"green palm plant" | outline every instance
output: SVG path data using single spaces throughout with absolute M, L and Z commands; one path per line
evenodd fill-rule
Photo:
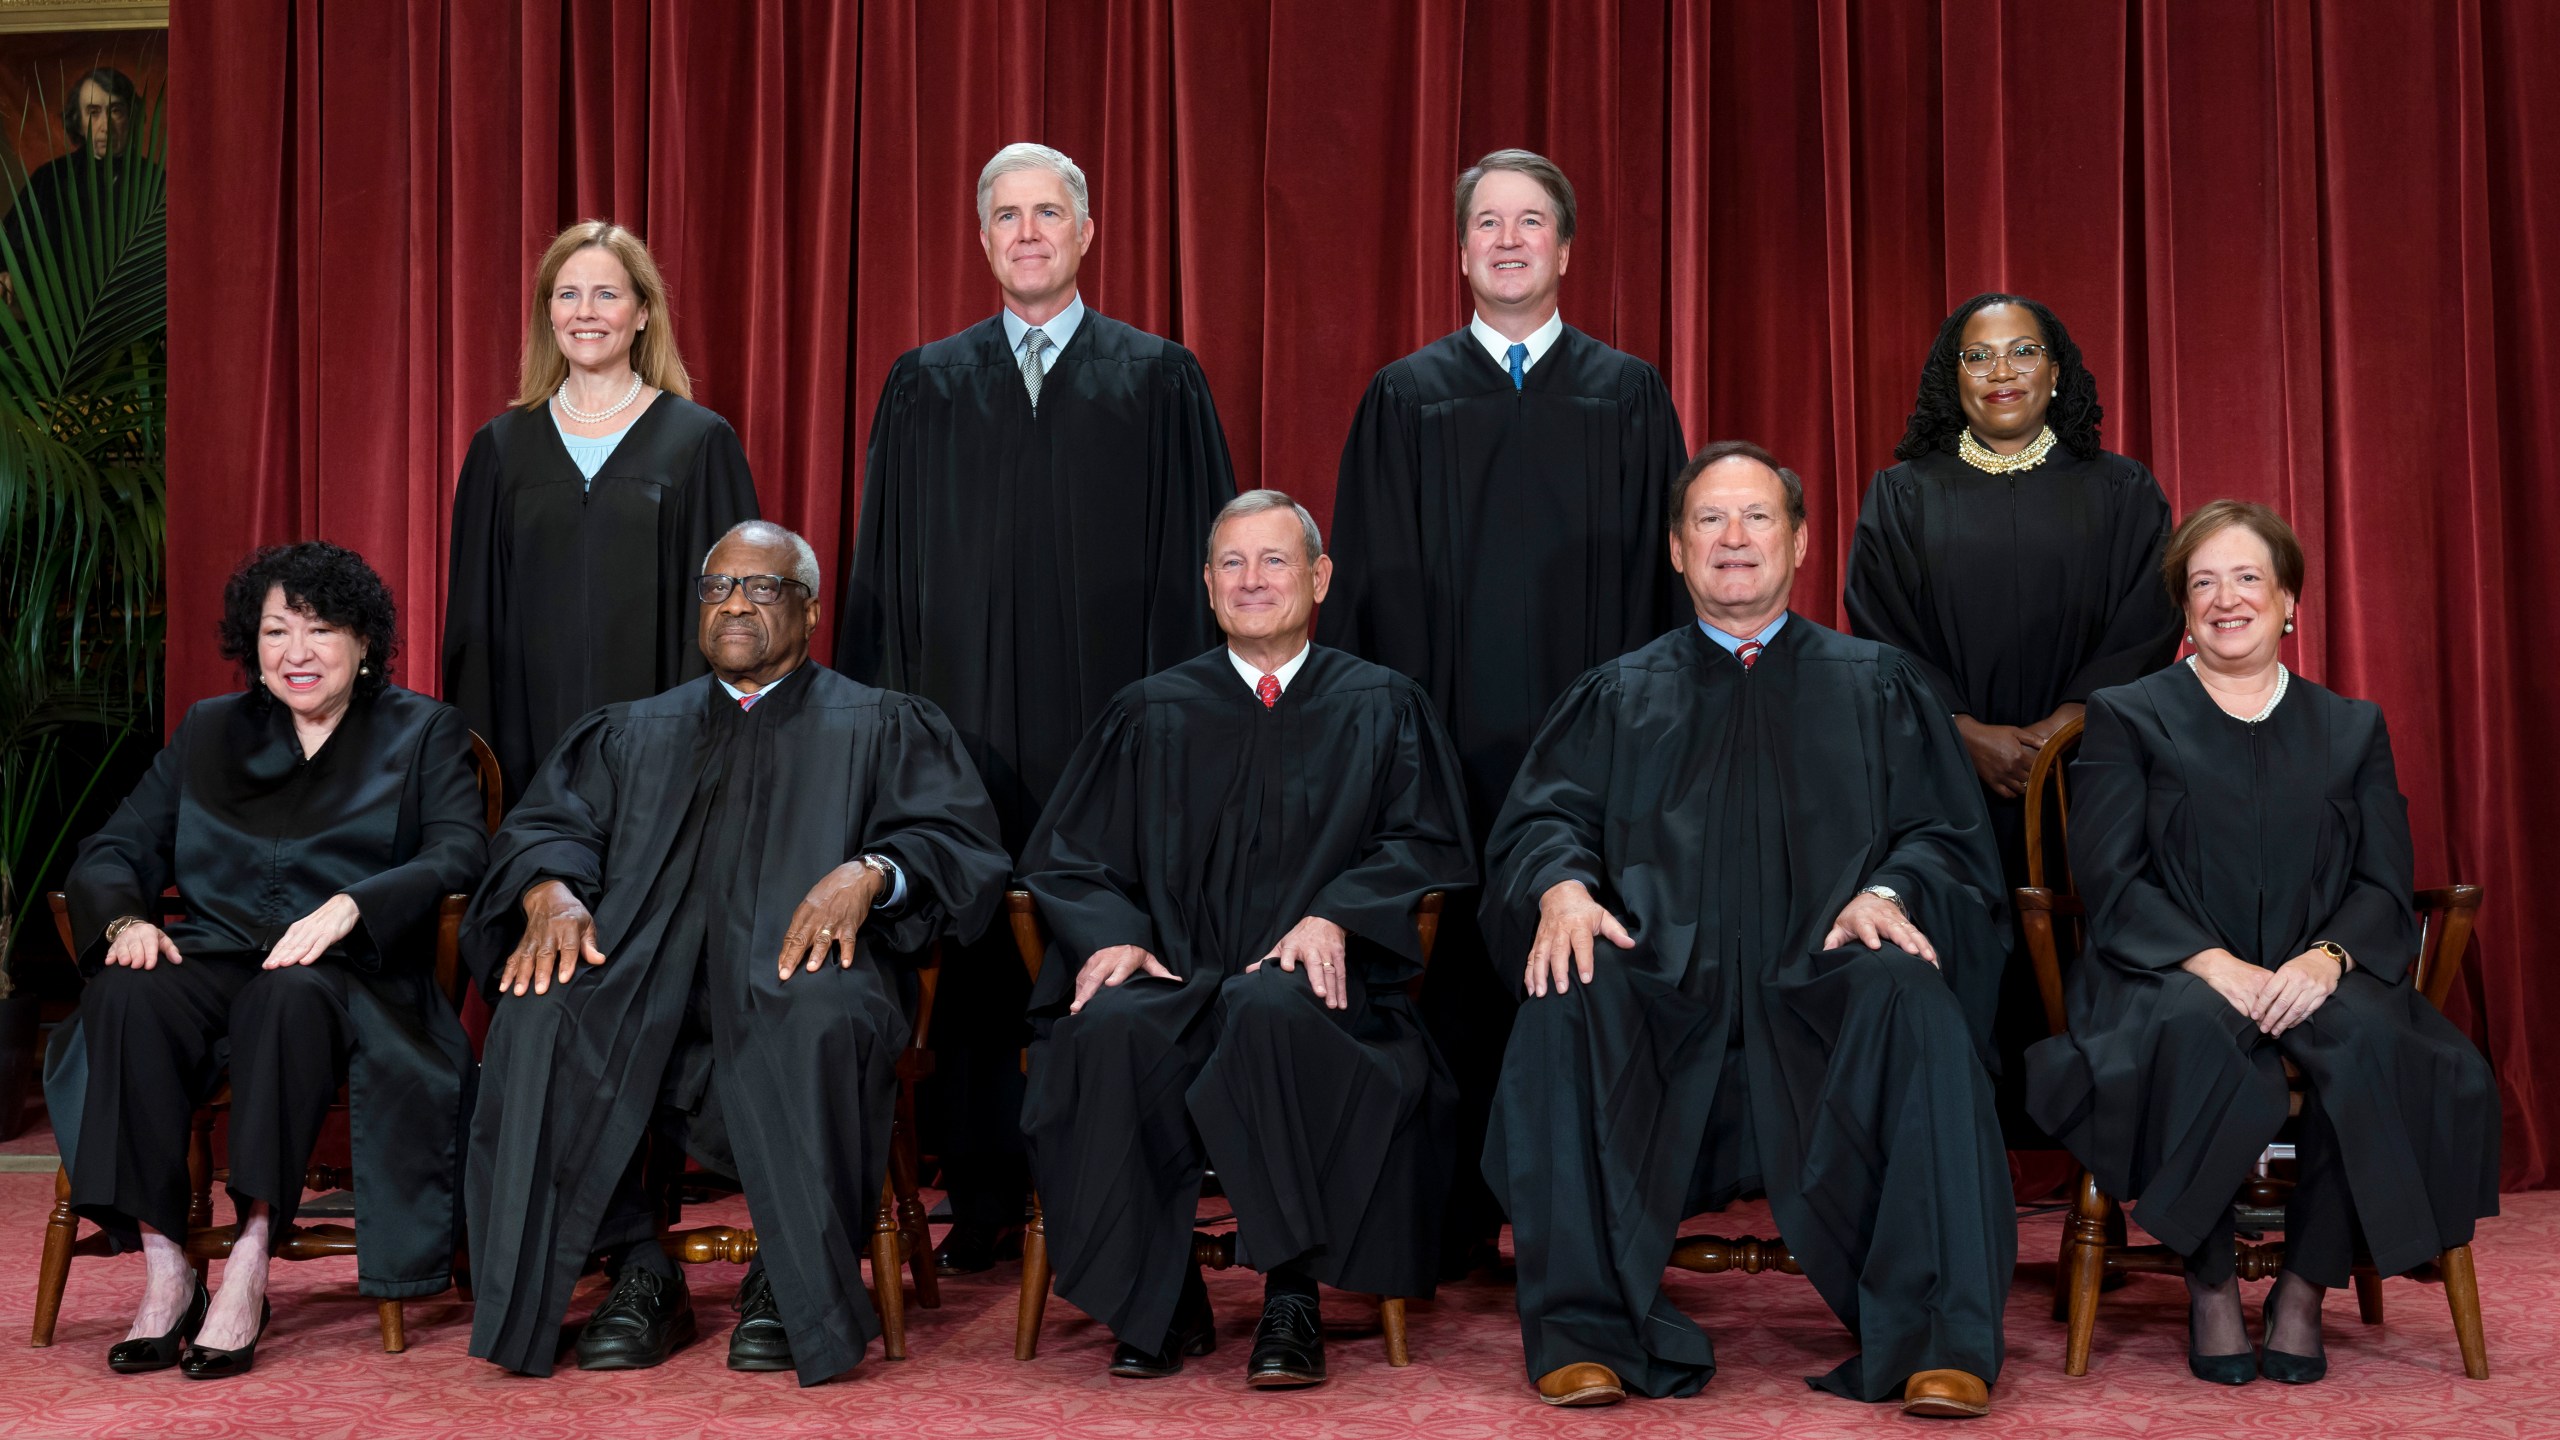
M 121 750 L 151 729 L 159 689 L 165 497 L 166 185 L 157 105 L 130 119 L 123 153 L 11 179 L 16 197 L 0 233 L 0 539 L 0 895 L 15 881 L 15 904 L 0 914 L 0 997 L 9 991 L 8 960 L 38 900 L 36 881 L 51 870 L 87 802 Z M 53 126 L 41 85 L 20 125 Z

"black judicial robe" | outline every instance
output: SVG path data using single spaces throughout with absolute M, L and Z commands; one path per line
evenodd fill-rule
M 745 712 L 708 675 L 651 699 L 600 708 L 566 735 L 496 839 L 490 876 L 465 923 L 465 955 L 496 1006 L 473 1129 L 467 1191 L 477 1292 L 471 1353 L 525 1373 L 549 1373 L 565 1311 L 614 1189 L 663 1095 L 692 1114 L 687 1148 L 741 1181 L 803 1384 L 851 1369 L 879 1327 L 859 1272 L 887 1161 L 897 1056 L 908 1035 L 897 976 L 883 959 L 983 925 L 1007 872 L 985 796 L 951 730 L 928 702 L 863 686 L 811 662 L 779 682 Z M 775 977 L 784 929 L 812 886 L 832 868 L 870 850 L 893 856 L 910 883 L 902 906 L 865 922 L 855 965 Z M 540 878 L 566 882 L 593 911 L 604 962 L 544 996 L 495 994 L 496 980 L 523 927 L 522 894 Z M 708 1037 L 686 1024 L 698 973 Z
M 2255 726 L 2223 712 L 2183 664 L 2091 697 L 2075 781 L 2071 853 L 2088 908 L 2091 948 L 2066 976 L 2071 1030 L 2027 1052 L 2034 1113 L 2156 1237 L 2185 1252 L 2203 1240 L 2287 1117 L 2286 1057 L 2300 1067 L 2333 1122 L 2355 1211 L 2381 1274 L 2400 1274 L 2471 1238 L 2475 1219 L 2498 1213 L 2499 1104 L 2486 1060 L 2410 983 L 2419 937 L 2412 909 L 2412 846 L 2382 712 L 2293 675 L 2275 712 Z M 2346 947 L 2355 965 L 2320 1009 L 2280 1037 L 2268 1038 L 2180 962 L 2214 947 L 2275 969 L 2321 939 Z
M 1380 369 L 1362 400 L 1341 454 L 1331 536 L 1335 576 L 1316 629 L 1319 640 L 1406 674 L 1423 685 L 1457 745 L 1479 848 L 1541 720 L 1557 697 L 1588 668 L 1641 646 L 1688 615 L 1687 595 L 1668 563 L 1665 539 L 1669 487 L 1688 458 L 1680 423 L 1662 379 L 1651 365 L 1567 326 L 1519 389 L 1466 327 Z M 1456 911 L 1440 933 L 1443 975 L 1427 995 L 1428 1019 L 1462 1083 L 1461 1146 L 1474 1154 L 1509 1024 L 1510 1003 L 1485 964 L 1473 914 Z M 1451 1204 L 1453 1243 L 1495 1223 L 1470 1175 Z
M 464 722 L 454 707 L 394 686 L 356 700 L 318 753 L 305 760 L 285 707 L 257 694 L 224 695 L 194 704 L 134 791 L 83 845 L 64 883 L 83 973 L 94 976 L 105 961 L 104 925 L 123 914 L 157 916 L 163 890 L 176 885 L 188 912 L 165 927 L 188 964 L 257 963 L 295 922 L 340 892 L 357 902 L 359 925 L 311 968 L 342 991 L 351 1022 L 348 1070 L 359 1290 L 382 1299 L 432 1295 L 450 1287 L 461 1171 L 461 1120 L 471 1052 L 450 1001 L 434 987 L 434 950 L 441 897 L 473 890 L 485 864 L 488 839 Z M 76 1021 L 57 1030 L 45 1073 L 46 1096 L 67 1168 L 75 1165 L 91 1054 Z
M 760 514 L 744 452 L 726 420 L 689 400 L 662 392 L 628 428 L 589 486 L 562 443 L 548 410 L 512 407 L 483 426 L 471 442 L 457 485 L 442 645 L 444 692 L 490 744 L 500 761 L 511 805 L 524 794 L 536 767 L 569 728 L 600 705 L 651 697 L 708 669 L 697 644 L 698 612 L 691 584 L 712 544 L 731 527 Z
M 844 558 L 845 600 L 838 613 L 837 666 L 851 677 L 933 700 L 962 737 L 997 809 L 1008 853 L 1019 854 L 1080 735 L 1124 685 L 1191 657 L 1216 639 L 1199 574 L 1211 519 L 1235 493 L 1233 471 L 1204 373 L 1189 350 L 1089 309 L 1047 374 L 1035 414 L 999 316 L 900 356 L 886 382 L 874 417 L 864 471 L 860 524 Z
M 1577 879 L 1631 931 L 1634 950 L 1600 944 L 1595 982 L 1523 1003 L 1497 1096 L 1483 1170 L 1517 1227 L 1522 1326 L 1532 1375 L 1581 1359 L 1608 1363 L 1638 1394 L 1692 1394 L 1714 1370 L 1706 1335 L 1661 1294 L 1662 1273 L 1683 1216 L 1762 1188 L 1796 1261 L 1863 1348 L 1818 1384 L 1855 1399 L 1897 1399 L 1909 1373 L 1945 1364 L 1994 1379 L 2001 1358 L 2000 1314 L 2015 1256 L 2015 1225 L 1983 1061 L 2006 937 L 1997 865 L 1970 764 L 1925 679 L 1903 655 L 1792 615 L 1749 671 L 1690 624 L 1586 675 L 1559 701 L 1527 758 L 1491 836 L 1483 919 L 1496 964 L 1517 991 L 1546 889 Z M 1836 915 L 1868 884 L 1894 887 L 1941 956 L 1937 969 L 1894 948 L 1816 949 Z
M 1160 1348 L 1183 1281 L 1204 1159 L 1215 1166 L 1238 1218 L 1238 1258 L 1260 1269 L 1303 1258 L 1317 1279 L 1347 1289 L 1407 1297 L 1432 1291 L 1440 1202 L 1451 1170 L 1450 1079 L 1402 988 L 1423 966 L 1413 917 L 1422 895 L 1475 882 L 1454 754 L 1419 688 L 1392 672 L 1318 645 L 1275 706 L 1265 709 L 1221 648 L 1123 690 L 1084 739 L 1024 858 L 1023 873 L 1054 939 L 1034 994 L 1029 1098 L 1024 1114 L 1060 1293 L 1140 1348 Z M 1348 929 L 1349 1008 L 1324 1010 L 1302 972 L 1244 971 L 1311 913 Z M 1138 976 L 1067 1016 L 1078 968 L 1093 952 L 1123 943 L 1144 946 L 1183 982 Z
M 1951 453 L 1933 452 L 1876 473 L 1862 507 L 1847 570 L 1844 603 L 1853 633 L 1899 648 L 1928 680 L 1946 710 L 1989 724 L 2029 725 L 2103 687 L 2128 683 L 2171 662 L 2183 624 L 2158 575 L 2173 516 L 2159 483 L 2141 463 L 2111 452 L 2082 460 L 2059 446 L 2038 467 L 2005 475 L 1985 474 Z M 2048 1023 L 2022 950 L 2005 981 L 1996 1029 L 2003 1064 L 2002 1111 L 2022 1144 L 2047 1143 L 2024 1128 L 2020 1056 L 2048 1033 Z M 2025 885 L 2023 802 L 1984 790 L 2008 885 Z

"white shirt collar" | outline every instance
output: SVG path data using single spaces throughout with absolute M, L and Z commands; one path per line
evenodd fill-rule
M 1311 655 L 1311 645 L 1302 645 L 1301 649 L 1274 672 L 1284 693 Z M 1243 659 L 1230 647 L 1226 653 L 1232 665 L 1249 689 L 1258 692 L 1259 681 L 1264 673 Z
M 770 695 L 776 688 L 798 673 L 798 666 L 793 670 L 762 687 L 761 691 L 753 692 L 743 691 L 715 675 L 715 679 L 732 700 L 743 701 L 748 694 L 752 693 L 762 696 Z
M 1054 367 L 1058 356 L 1073 337 L 1087 312 L 1079 292 L 1059 314 L 1039 327 L 1050 343 L 1042 356 L 1044 372 Z M 1024 346 L 1024 339 L 1032 326 L 1008 306 L 1000 311 L 1010 348 L 1018 357 Z
M 1521 342 L 1528 347 L 1522 370 L 1533 369 L 1560 336 L 1564 326 L 1559 309 L 1537 330 Z M 1491 326 L 1478 313 L 1470 322 L 1470 332 L 1507 375 L 1509 369 L 1508 354 L 1513 342 Z

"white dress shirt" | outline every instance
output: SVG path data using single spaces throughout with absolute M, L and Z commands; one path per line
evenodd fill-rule
M 1528 348 L 1523 363 L 1523 373 L 1533 369 L 1561 335 L 1564 325 L 1559 310 L 1522 342 Z M 1469 330 L 1506 375 L 1509 371 L 1509 349 L 1514 342 L 1492 327 L 1478 313 L 1470 322 Z
M 1283 694 L 1311 655 L 1311 645 L 1302 645 L 1301 650 L 1272 673 L 1277 678 Z M 1246 661 L 1231 647 L 1226 651 L 1231 663 L 1249 690 L 1258 694 L 1259 681 L 1265 673 Z

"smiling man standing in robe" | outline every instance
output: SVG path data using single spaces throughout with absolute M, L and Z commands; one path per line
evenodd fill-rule
M 837 667 L 857 680 L 925 697 L 947 714 L 988 786 L 1008 853 L 1018 857 L 1078 738 L 1122 686 L 1198 655 L 1215 637 L 1199 591 L 1194 546 L 1234 490 L 1233 471 L 1202 367 L 1186 348 L 1090 310 L 1079 293 L 1078 270 L 1096 235 L 1084 173 L 1068 156 L 1041 144 L 1012 144 L 989 160 L 977 182 L 978 237 L 1003 298 L 999 315 L 901 356 L 888 375 L 873 422 L 837 640 Z M 1002 928 L 950 953 L 934 1031 L 939 1064 L 922 1091 L 928 1150 L 940 1155 L 956 1221 L 936 1257 L 946 1275 L 986 1270 L 1021 1228 L 1028 1191 L 1018 1123 L 1026 979 Z
M 1458 747 L 1479 846 L 1547 708 L 1586 669 L 1648 642 L 1685 615 L 1684 597 L 1661 552 L 1666 492 L 1686 457 L 1680 423 L 1655 367 L 1564 324 L 1559 298 L 1577 229 L 1574 187 L 1554 163 L 1527 150 L 1496 150 L 1458 177 L 1455 199 L 1459 265 L 1476 307 L 1467 326 L 1378 371 L 1359 407 L 1341 456 L 1333 524 L 1338 576 L 1317 628 L 1321 641 L 1408 675 L 1426 688 Z M 1511 1001 L 1485 962 L 1473 916 L 1460 911 L 1445 926 L 1427 1016 L 1461 1083 L 1461 1153 L 1476 1153 L 1511 1019 Z M 1463 1173 L 1451 1194 L 1447 1275 L 1484 1259 L 1500 1222 L 1482 1185 Z
M 581 1369 L 634 1369 L 660 1363 L 697 1328 L 682 1274 L 661 1249 L 643 1164 L 653 1117 L 705 1166 L 740 1180 L 761 1247 L 741 1286 L 727 1363 L 736 1370 L 793 1370 L 808 1385 L 852 1368 L 881 1329 L 859 1271 L 888 1160 L 898 1056 L 909 1034 L 894 957 L 984 926 L 1008 872 L 985 793 L 953 732 L 930 703 L 857 683 L 806 659 L 821 575 L 809 545 L 782 526 L 753 520 L 734 528 L 709 552 L 697 581 L 700 644 L 712 673 L 649 699 L 599 708 L 565 735 L 491 845 L 493 863 L 464 924 L 464 956 L 495 1007 L 473 1122 L 466 1191 L 476 1297 L 470 1353 L 524 1373 L 548 1374 L 572 1291 L 591 1253 L 602 1256 L 613 1287 L 576 1342 Z
M 1923 673 L 1898 650 L 1831 631 L 1786 608 L 1808 540 L 1801 482 L 1756 445 L 1727 441 L 1705 447 L 1675 485 L 1670 547 L 1697 619 L 1582 677 L 1549 715 L 1492 830 L 1483 913 L 1496 962 L 1525 995 L 1498 1088 L 1483 1171 L 1515 1223 L 1519 1310 L 1530 1376 L 1551 1405 L 1694 1394 L 1715 1370 L 1708 1337 L 1663 1295 L 1663 1273 L 1683 1217 L 1762 1191 L 1790 1253 L 1860 1346 L 1816 1387 L 1934 1417 L 1987 1414 L 2017 1237 L 1986 1057 L 2006 938 L 1999 861 L 1969 757 Z

